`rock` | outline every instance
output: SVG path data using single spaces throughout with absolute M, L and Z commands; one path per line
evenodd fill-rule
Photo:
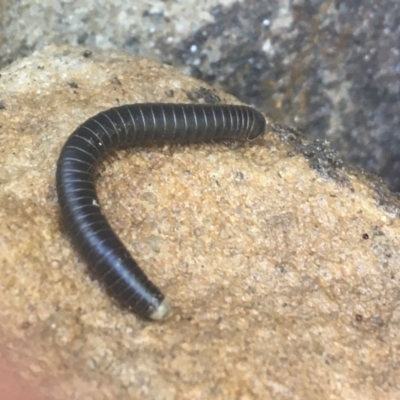
M 84 56 L 82 48 L 50 47 L 1 70 L 0 199 L 0 291 L 0 346 L 25 379 L 53 399 L 176 399 L 347 398 L 392 398 L 400 395 L 397 349 L 400 345 L 399 312 L 400 219 L 398 199 L 359 171 L 346 170 L 324 142 L 306 143 L 296 131 L 269 121 L 264 139 L 242 146 L 234 143 L 138 148 L 122 151 L 104 163 L 97 186 L 103 209 L 113 227 L 149 276 L 167 295 L 174 305 L 175 316 L 163 323 L 143 322 L 111 301 L 97 282 L 92 279 L 62 230 L 54 180 L 57 156 L 68 135 L 82 122 L 97 112 L 119 104 L 142 102 L 187 102 L 208 100 L 237 103 L 235 98 L 179 73 L 170 67 L 111 51 Z

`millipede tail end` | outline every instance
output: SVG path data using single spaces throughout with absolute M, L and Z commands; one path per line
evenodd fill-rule
M 173 315 L 172 314 L 172 308 L 170 302 L 166 299 L 164 299 L 160 304 L 156 310 L 150 314 L 149 318 L 153 320 L 163 320 L 168 318 Z

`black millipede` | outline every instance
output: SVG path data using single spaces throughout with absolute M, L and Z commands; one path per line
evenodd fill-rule
M 248 106 L 225 105 L 144 103 L 119 106 L 99 113 L 86 121 L 71 134 L 62 148 L 57 164 L 56 181 L 57 194 L 65 226 L 73 244 L 88 265 L 89 269 L 106 288 L 109 294 L 115 298 L 123 307 L 127 307 L 142 318 L 156 320 L 166 318 L 170 313 L 171 308 L 168 301 L 157 287 L 149 280 L 112 229 L 102 213 L 95 186 L 96 168 L 100 160 L 109 152 L 121 147 L 153 144 L 166 142 L 175 143 L 229 140 L 238 140 L 243 141 L 255 139 L 264 133 L 266 126 L 265 119 L 261 113 Z

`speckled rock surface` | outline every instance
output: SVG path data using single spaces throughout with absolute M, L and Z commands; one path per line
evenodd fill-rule
M 400 302 L 399 295 L 400 235 L 399 202 L 362 173 L 348 174 L 322 146 L 304 144 L 298 134 L 268 121 L 269 128 L 264 139 L 247 145 L 218 144 L 130 149 L 105 162 L 98 188 L 105 215 L 147 273 L 171 299 L 175 312 L 173 318 L 161 324 L 143 322 L 116 306 L 89 275 L 61 229 L 54 179 L 56 161 L 63 142 L 77 125 L 100 110 L 128 102 L 188 102 L 202 92 L 203 83 L 179 74 L 170 67 L 116 53 L 95 53 L 86 59 L 81 48 L 51 48 L 9 66 L 1 72 L 0 197 L 0 347 L 19 369 L 22 377 L 53 399 L 323 399 L 387 399 L 400 397 Z M 237 102 L 232 96 L 209 90 L 225 103 Z
M 181 70 L 235 95 L 243 101 L 256 105 L 275 119 L 290 125 L 300 126 L 309 137 L 329 139 L 334 147 L 340 150 L 343 158 L 383 177 L 392 190 L 400 191 L 399 154 L 400 76 L 399 28 L 400 4 L 398 0 L 333 1 L 329 0 L 306 1 L 212 0 L 203 1 L 189 0 L 160 1 L 138 0 L 131 2 L 120 0 L 72 0 L 60 2 L 49 0 L 3 0 L 0 4 L 0 66 L 50 44 L 76 44 L 105 49 L 123 49 L 131 53 L 170 63 Z

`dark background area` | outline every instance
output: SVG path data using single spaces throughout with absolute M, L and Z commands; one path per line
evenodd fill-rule
M 242 2 L 228 1 L 193 2 L 189 0 L 120 2 L 108 0 L 79 2 L 75 0 L 55 3 L 49 0 L 44 0 L 39 4 L 32 1 L 2 0 L 1 5 L 0 66 L 4 66 L 16 59 L 52 43 L 81 45 L 88 48 L 119 49 L 172 64 L 181 70 L 222 88 L 247 103 L 255 105 L 276 121 L 299 127 L 311 139 L 328 139 L 346 162 L 356 165 L 381 176 L 392 191 L 400 191 L 400 2 L 396 0 L 309 1 L 247 0 Z

